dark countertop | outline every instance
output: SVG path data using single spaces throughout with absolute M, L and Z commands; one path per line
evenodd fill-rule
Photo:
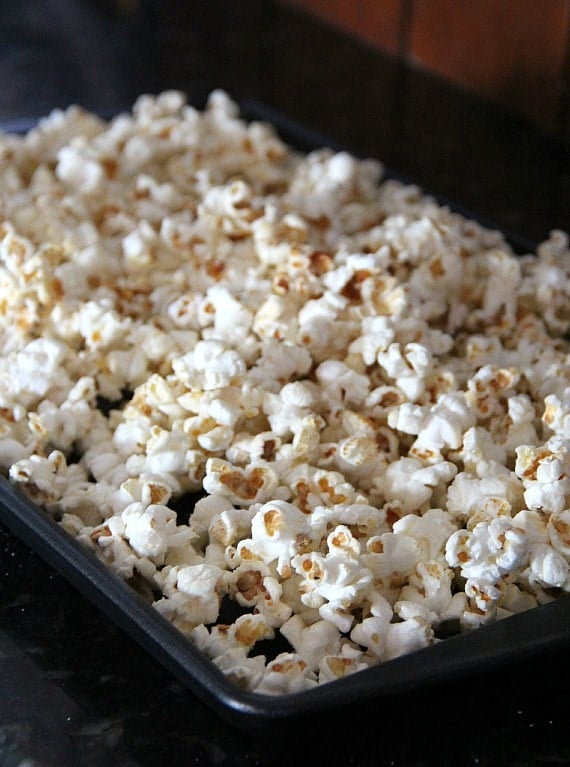
M 181 87 L 198 106 L 214 87 L 222 87 L 241 102 L 263 104 L 357 152 L 372 155 L 433 191 L 530 240 L 545 237 L 552 228 L 570 228 L 570 175 L 568 146 L 525 123 L 420 72 L 403 66 L 321 24 L 268 0 L 140 2 L 138 13 L 116 16 L 110 3 L 81 0 L 8 0 L 1 5 L 0 18 L 5 40 L 1 49 L 0 120 L 6 124 L 43 115 L 53 107 L 77 102 L 108 115 L 129 106 L 140 92 Z M 528 767 L 570 764 L 570 746 L 567 735 L 568 651 L 539 655 L 531 662 L 480 674 L 475 678 L 447 684 L 323 722 L 305 721 L 279 737 L 245 736 L 217 717 L 11 533 L 0 526 L 0 767 L 239 765 L 257 767 L 304 764 L 411 767 L 461 765 Z

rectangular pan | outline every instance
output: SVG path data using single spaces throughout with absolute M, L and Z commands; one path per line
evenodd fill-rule
M 0 475 L 0 521 L 62 575 L 204 702 L 226 720 L 246 731 L 259 732 L 259 728 L 289 726 L 294 719 L 352 709 L 368 703 L 378 703 L 435 685 L 496 669 L 509 663 L 527 661 L 544 652 L 570 648 L 570 598 L 561 598 L 551 603 L 473 631 L 446 639 L 437 644 L 310 690 L 276 697 L 245 691 L 228 680 L 217 667 L 125 582 L 93 554 L 64 531 L 51 517 Z M 242 104 L 244 117 L 270 121 L 286 141 L 304 151 L 324 146 L 343 150 L 325 137 L 306 130 L 256 101 Z M 514 248 L 520 252 L 533 252 L 533 243 L 504 232 Z M 451 203 L 454 210 L 487 226 L 491 224 Z M 17 125 L 18 133 L 27 130 L 32 124 Z M 388 177 L 404 180 L 395 173 L 387 172 Z M 435 195 L 439 203 L 450 204 Z

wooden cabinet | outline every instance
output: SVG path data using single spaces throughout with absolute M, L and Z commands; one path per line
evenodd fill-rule
M 569 135 L 570 107 L 570 0 L 286 0 L 292 4 L 304 8 L 367 42 L 416 65 L 421 66 L 520 113 L 553 132 Z

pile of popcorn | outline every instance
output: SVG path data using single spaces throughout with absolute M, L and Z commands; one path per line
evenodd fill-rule
M 438 642 L 447 634 L 477 627 L 559 598 L 570 590 L 570 253 L 567 235 L 556 230 L 534 253 L 517 257 L 502 236 L 441 207 L 414 187 L 383 179 L 381 164 L 324 149 L 303 156 L 290 149 L 267 124 L 244 122 L 227 94 L 216 91 L 202 112 L 190 107 L 178 91 L 140 97 L 131 113 L 106 122 L 75 107 L 53 113 L 25 136 L 0 137 L 0 463 L 4 474 L 138 591 L 236 683 L 249 690 L 275 695 L 308 689 Z

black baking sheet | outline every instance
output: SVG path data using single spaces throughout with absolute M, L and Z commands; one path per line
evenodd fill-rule
M 246 730 L 258 733 L 260 726 L 286 726 L 300 717 L 355 708 L 371 702 L 380 702 L 450 680 L 464 678 L 517 661 L 530 660 L 538 654 L 570 646 L 570 598 L 563 597 L 551 603 L 473 631 L 447 639 L 429 647 L 345 678 L 299 693 L 277 696 L 270 696 L 247 692 L 231 682 L 175 628 L 136 592 L 91 552 L 65 532 L 46 512 L 39 508 L 0 475 L 0 520 L 139 643 L 194 693 L 226 719 Z M 304 151 L 327 145 L 335 149 L 343 149 L 321 136 L 308 131 L 256 102 L 248 102 L 243 108 L 244 116 L 270 121 L 286 140 Z M 507 238 L 518 252 L 533 252 L 532 243 L 507 233 Z M 452 204 L 454 210 L 485 225 L 490 224 Z M 32 126 L 18 125 L 19 131 Z

